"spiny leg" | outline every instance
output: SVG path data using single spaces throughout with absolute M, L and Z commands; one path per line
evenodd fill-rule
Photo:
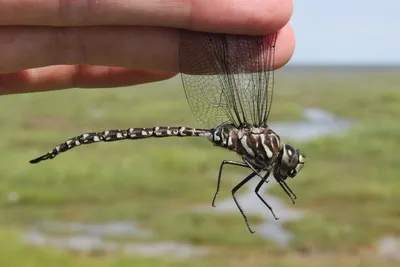
M 263 199 L 259 193 L 259 191 L 261 187 L 265 182 L 265 181 L 268 177 L 270 173 L 269 171 L 261 180 L 257 185 L 255 189 L 255 193 L 264 204 L 271 212 L 276 221 L 277 220 L 280 218 L 276 217 L 276 216 L 271 206 Z
M 219 173 L 217 181 L 217 186 L 215 194 L 213 198 L 212 205 L 213 207 L 217 207 L 215 206 L 215 202 L 218 192 L 219 194 L 221 180 L 222 178 L 222 170 L 224 165 L 227 164 L 228 164 L 236 166 L 244 167 L 248 168 L 250 167 L 246 164 L 245 163 L 228 160 L 225 160 L 221 163 Z
M 249 161 L 244 157 L 242 157 L 242 159 L 248 166 L 251 170 L 257 174 L 257 176 L 261 178 L 262 180 L 263 178 L 263 177 L 259 172 L 259 171 L 255 169 Z M 267 179 L 266 181 L 265 179 L 265 183 L 268 183 Z
M 290 198 L 291 199 L 293 204 L 295 204 L 295 199 L 297 199 L 297 197 L 294 193 L 286 183 L 286 182 L 282 180 L 278 180 L 277 178 L 277 181 L 282 188 L 285 192 Z
M 244 179 L 237 185 L 232 189 L 232 196 L 234 200 L 246 223 L 248 229 L 251 233 L 255 233 L 254 232 L 250 227 L 247 217 L 244 212 L 240 206 L 238 201 L 237 200 L 235 196 L 236 191 L 238 190 L 245 184 L 249 181 L 255 176 L 258 174 L 254 172 L 252 173 Z

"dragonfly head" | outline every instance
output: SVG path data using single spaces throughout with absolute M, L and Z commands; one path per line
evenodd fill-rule
M 278 163 L 274 171 L 274 177 L 281 180 L 284 180 L 288 177 L 294 178 L 302 169 L 306 161 L 306 156 L 292 146 L 288 144 L 283 144 L 280 155 L 278 159 Z

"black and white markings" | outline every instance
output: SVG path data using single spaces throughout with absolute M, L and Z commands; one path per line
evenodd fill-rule
M 59 145 L 49 152 L 48 153 L 30 161 L 30 163 L 35 164 L 41 161 L 54 158 L 60 153 L 65 152 L 78 146 L 88 144 L 99 142 L 112 142 L 122 140 L 133 140 L 154 137 L 168 137 L 179 136 L 177 137 L 194 136 L 209 137 L 211 134 L 209 130 L 199 129 L 184 127 L 154 127 L 152 128 L 129 128 L 125 130 L 106 130 L 102 132 L 85 133 L 70 139 Z

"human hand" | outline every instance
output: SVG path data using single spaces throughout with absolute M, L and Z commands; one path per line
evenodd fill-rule
M 208 0 L 145 0 L 118 1 L 108 0 L 55 1 L 51 0 L 0 0 L 2 12 L 0 19 L 0 94 L 12 94 L 56 90 L 76 87 L 87 88 L 115 87 L 133 85 L 172 78 L 179 70 L 179 28 L 212 32 L 247 34 L 268 34 L 281 29 L 277 42 L 275 68 L 279 68 L 288 62 L 294 51 L 294 35 L 288 22 L 292 11 L 292 0 L 221 0 L 212 2 Z

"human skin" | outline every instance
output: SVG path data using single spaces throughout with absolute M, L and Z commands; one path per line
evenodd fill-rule
M 132 0 L 128 1 L 102 0 L 82 0 L 78 1 L 68 0 L 0 0 L 1 11 L 0 22 L 0 95 L 56 90 L 72 88 L 90 88 L 119 87 L 169 79 L 179 73 L 179 28 L 201 31 L 240 34 L 265 35 L 279 30 L 276 48 L 275 68 L 279 68 L 288 62 L 293 53 L 295 44 L 293 32 L 288 22 L 292 13 L 292 0 L 217 0 L 212 2 L 203 0 Z

